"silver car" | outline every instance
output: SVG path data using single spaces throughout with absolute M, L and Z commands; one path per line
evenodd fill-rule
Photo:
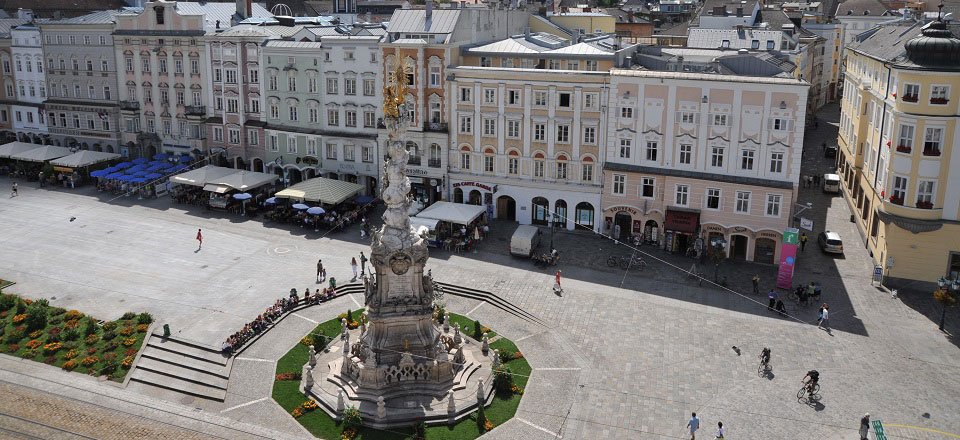
M 818 243 L 822 251 L 832 253 L 843 254 L 843 244 L 840 236 L 837 232 L 825 231 L 818 234 Z

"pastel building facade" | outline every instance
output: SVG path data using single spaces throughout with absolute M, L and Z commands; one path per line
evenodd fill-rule
M 13 131 L 17 133 L 18 140 L 37 143 L 50 143 L 49 138 L 44 103 L 47 98 L 47 89 L 42 45 L 39 26 L 31 22 L 17 26 L 10 31 L 12 43 L 10 48 L 17 101 L 11 106 Z

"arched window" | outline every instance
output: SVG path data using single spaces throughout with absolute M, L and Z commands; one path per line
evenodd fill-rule
M 483 172 L 491 174 L 495 172 L 495 164 L 496 154 L 495 150 L 491 147 L 484 148 L 483 165 Z
M 581 160 L 581 181 L 586 182 L 592 182 L 594 179 L 594 159 L 590 156 L 584 156 Z
M 533 178 L 544 178 L 545 174 L 545 157 L 543 153 L 539 152 L 534 154 L 534 163 Z
M 430 145 L 429 156 L 429 166 L 437 168 L 441 166 L 441 160 L 442 150 L 439 144 L 434 143 Z
M 594 207 L 590 203 L 584 202 L 576 204 L 575 211 L 575 217 L 574 219 L 577 225 L 577 229 L 582 229 L 593 230 L 594 224 Z
M 471 150 L 469 146 L 462 146 L 460 150 L 460 169 L 464 171 L 471 171 Z
M 533 211 L 532 209 L 532 223 L 538 225 L 547 225 L 550 209 L 548 200 L 542 197 L 537 197 L 532 200 Z
M 565 154 L 561 154 L 557 156 L 556 160 L 554 178 L 560 180 L 567 180 L 568 163 L 568 159 Z
M 554 226 L 559 227 L 565 227 L 567 220 L 567 203 L 563 200 L 556 200 L 554 207 L 554 216 L 553 218 Z
M 519 172 L 519 159 L 520 153 L 516 150 L 510 150 L 508 153 L 508 174 L 513 175 L 517 175 Z

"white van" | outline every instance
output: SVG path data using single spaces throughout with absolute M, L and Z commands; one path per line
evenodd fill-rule
M 824 174 L 822 180 L 822 188 L 823 192 L 828 193 L 840 193 L 840 176 L 836 174 Z
M 531 257 L 535 249 L 540 245 L 541 233 L 537 226 L 529 225 L 519 225 L 513 235 L 510 242 L 510 253 L 516 256 Z

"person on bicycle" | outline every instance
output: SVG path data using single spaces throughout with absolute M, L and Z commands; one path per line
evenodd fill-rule
M 819 372 L 816 370 L 810 370 L 803 379 L 802 383 L 806 386 L 808 393 L 812 394 L 814 388 L 817 384 L 819 379 Z
M 768 347 L 764 347 L 761 352 L 759 356 L 760 360 L 761 358 L 761 363 L 765 365 L 768 365 L 770 360 L 771 355 L 771 351 Z

